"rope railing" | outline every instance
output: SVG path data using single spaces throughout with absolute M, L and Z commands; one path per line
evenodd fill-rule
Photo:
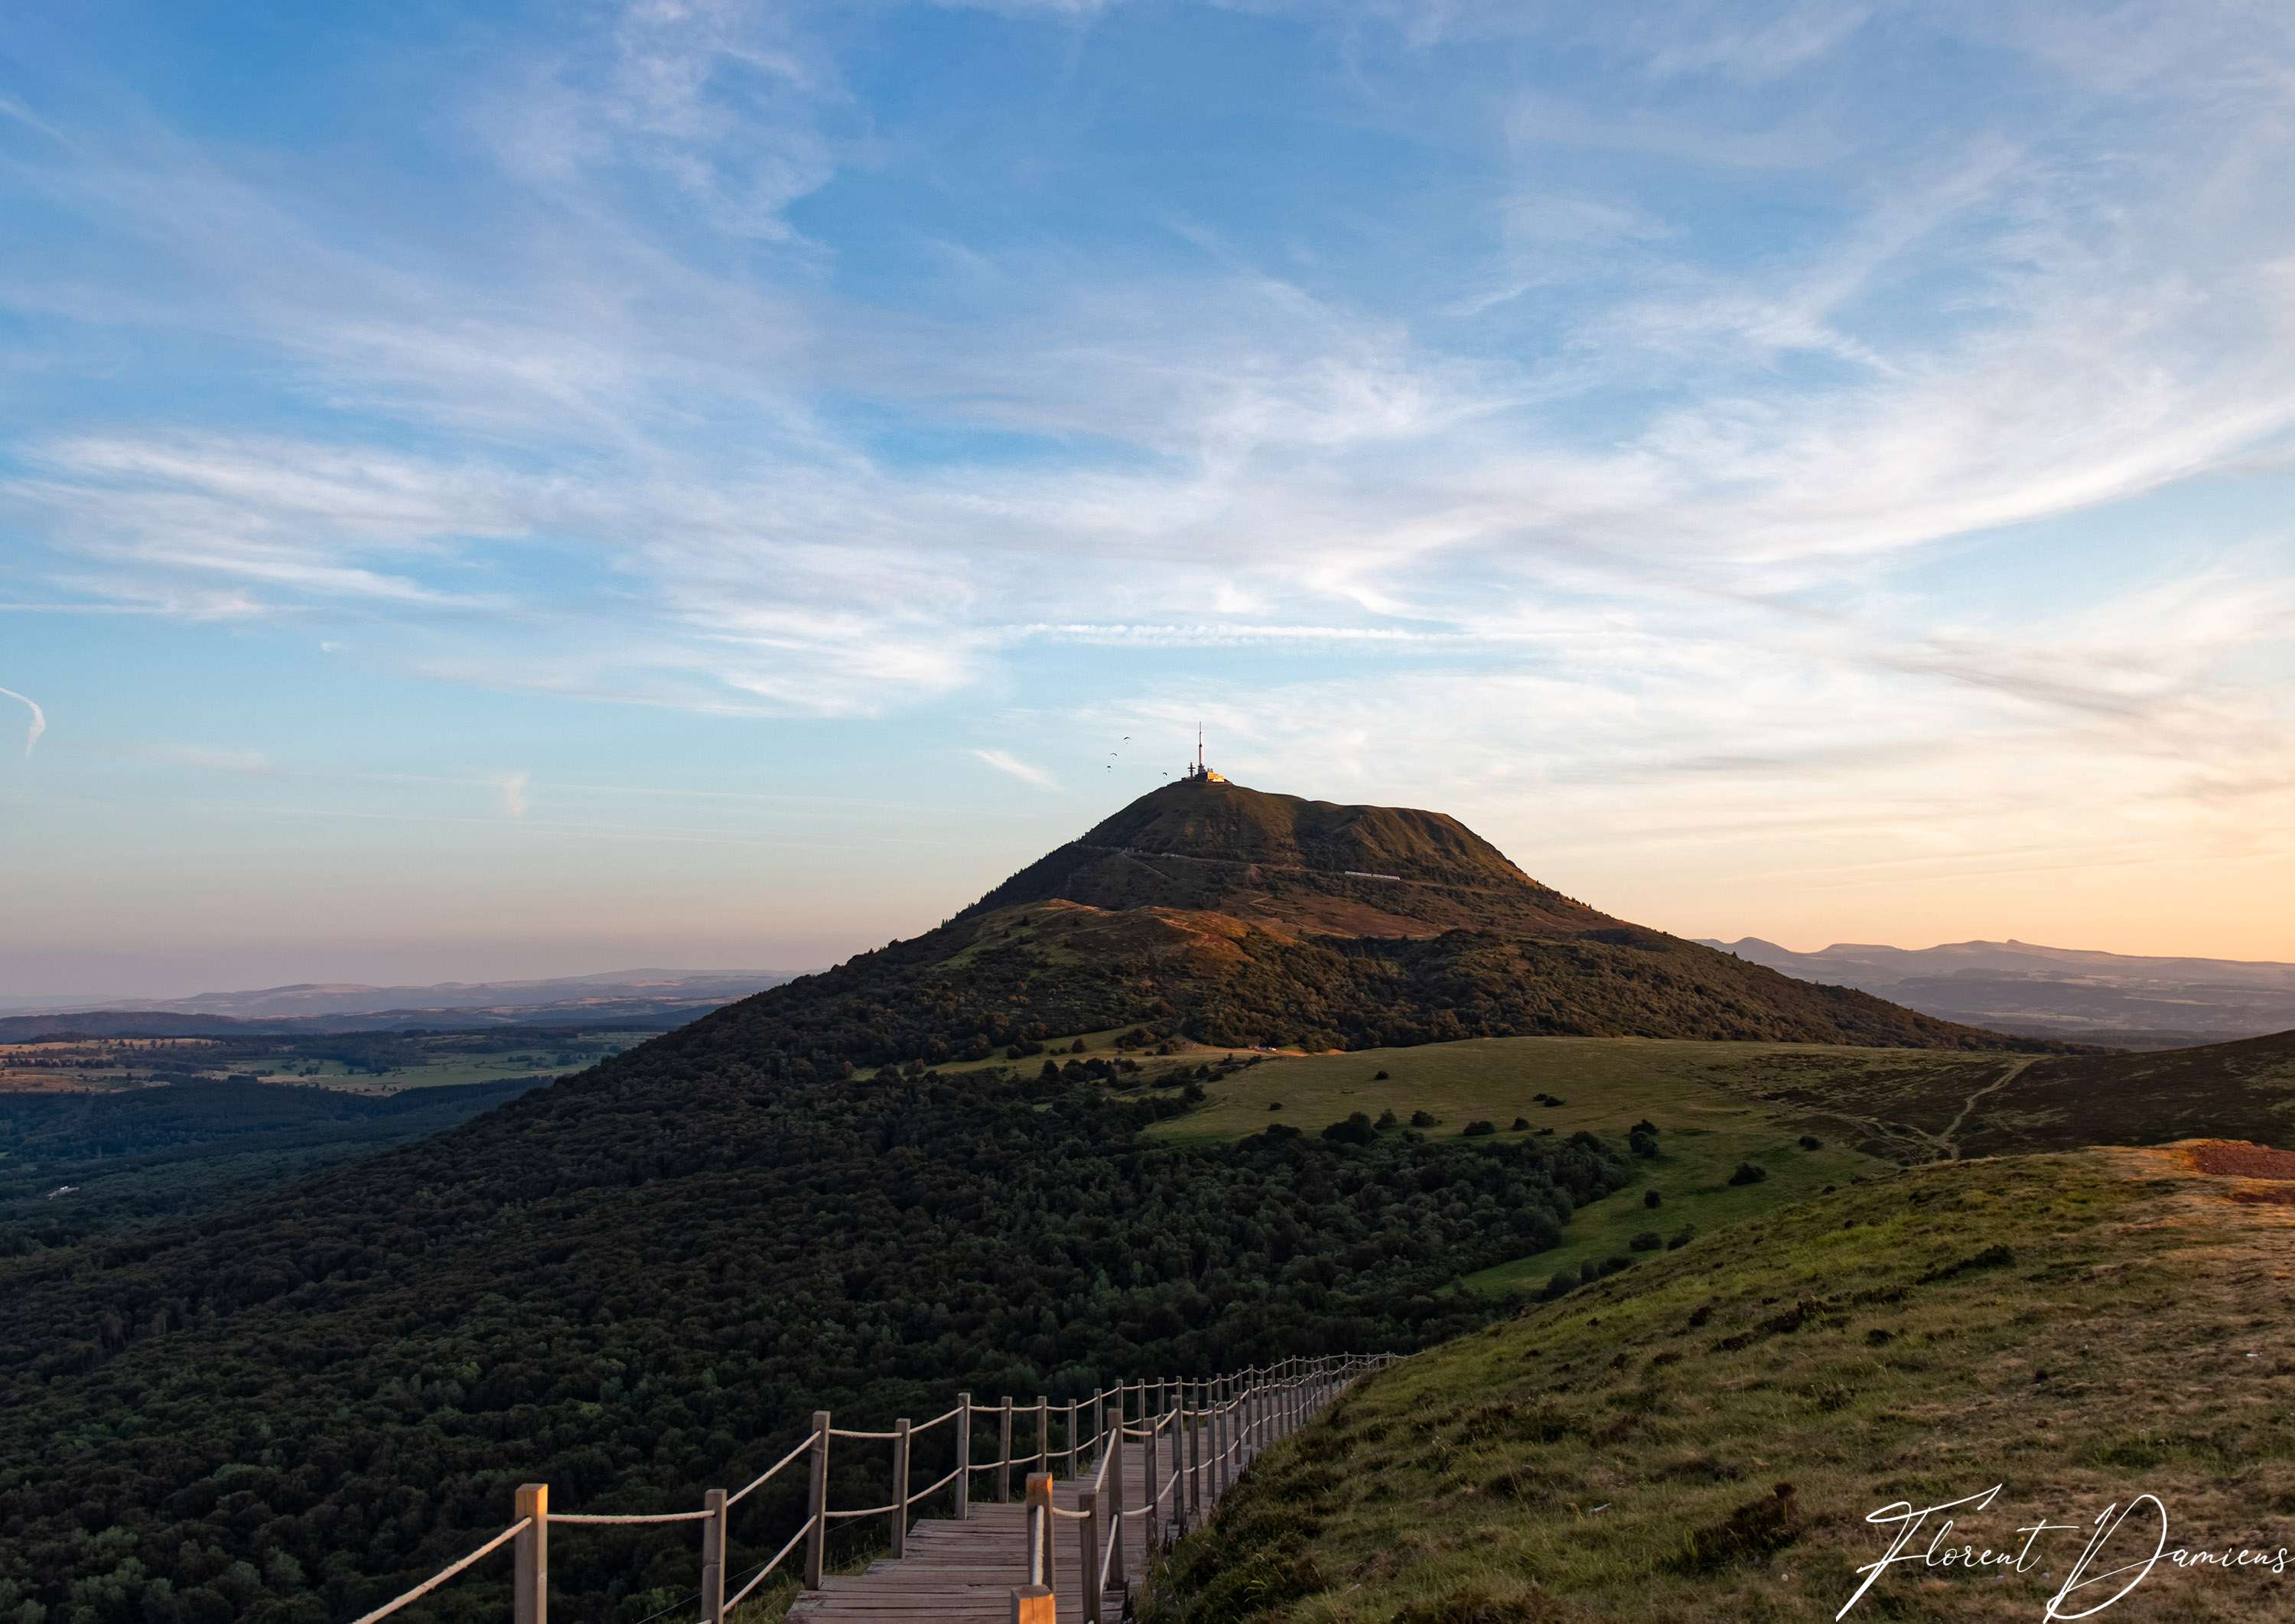
M 473 1551 L 382 1606 L 362 1616 L 355 1624 L 374 1624 L 422 1596 L 533 1526 L 532 1518 L 522 1518 Z
M 1024 1514 L 1030 1530 L 1029 1585 L 1046 1610 L 1051 1606 L 1051 1529 L 1062 1522 L 1077 1526 L 1082 1572 L 1094 1579 L 1083 1604 L 1088 1624 L 1100 1624 L 1104 1592 L 1128 1584 L 1126 1521 L 1138 1519 L 1143 1555 L 1159 1549 L 1222 1495 L 1242 1467 L 1271 1443 L 1291 1433 L 1355 1380 L 1392 1362 L 1391 1355 L 1296 1359 L 1210 1378 L 1149 1378 L 1114 1384 L 1055 1408 L 1045 1394 L 1026 1404 L 1004 1397 L 995 1407 L 995 1457 L 975 1460 L 974 1422 L 982 1410 L 965 1391 L 952 1408 L 920 1424 L 899 1418 L 888 1431 L 834 1427 L 829 1412 L 816 1412 L 801 1442 L 734 1493 L 710 1489 L 699 1510 L 644 1513 L 553 1513 L 545 1484 L 525 1484 L 516 1489 L 512 1522 L 478 1546 L 353 1624 L 378 1624 L 507 1545 L 514 1545 L 512 1624 L 547 1624 L 548 1542 L 552 1527 L 652 1527 L 701 1524 L 701 1582 L 698 1595 L 664 1611 L 698 1608 L 697 1624 L 717 1624 L 803 1547 L 803 1587 L 821 1589 L 831 1524 L 886 1516 L 892 1557 L 902 1557 L 916 1508 L 951 1489 L 953 1516 L 966 1519 L 976 1474 L 992 1472 L 998 1503 L 1009 1503 L 1014 1468 L 1028 1468 Z M 729 1596 L 726 1562 L 730 1511 L 801 1458 L 809 1464 L 805 1518 L 772 1558 L 743 1574 Z M 830 1446 L 836 1440 L 891 1444 L 893 1498 L 882 1505 L 839 1509 L 829 1505 Z M 919 1434 L 952 1423 L 954 1466 L 922 1489 L 911 1485 L 911 1444 Z M 1055 1505 L 1050 1489 L 1056 1457 L 1082 1488 L 1075 1510 Z M 1139 1461 L 1139 1483 L 1130 1486 L 1127 1455 Z M 1062 1448 L 1053 1449 L 1057 1415 Z M 1140 1503 L 1123 1504 L 1134 1486 Z
M 729 1612 L 749 1595 L 806 1537 L 814 1524 L 814 1519 L 809 1517 L 806 1521 L 774 1556 L 761 1567 L 724 1604 L 725 1610 Z
M 809 1438 L 799 1444 L 778 1462 L 743 1488 L 728 1497 L 728 1506 L 736 1504 L 803 1456 L 813 1447 L 813 1440 Z

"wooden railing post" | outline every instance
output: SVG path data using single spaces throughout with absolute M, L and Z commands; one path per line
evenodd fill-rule
M 1073 1481 L 1078 1475 L 1078 1401 L 1072 1397 L 1067 1403 L 1066 1432 L 1067 1462 L 1066 1475 Z
M 1204 1423 L 1201 1400 L 1204 1384 L 1198 1381 L 1183 1386 L 1183 1408 L 1188 1442 L 1188 1476 L 1187 1502 L 1191 1522 L 1199 1520 L 1202 1508 L 1202 1429 Z M 1197 1401 L 1192 1406 L 1184 1401 L 1191 1392 Z
M 1158 1546 L 1157 1534 L 1160 1519 L 1160 1480 L 1159 1422 L 1146 1416 L 1145 1390 L 1143 1383 L 1143 1427 L 1146 1450 L 1143 1496 L 1147 1509 L 1143 1521 L 1144 1538 L 1142 1546 L 1143 1565 L 1152 1562 Z
M 1010 1397 L 1007 1395 L 1001 1400 L 997 1487 L 997 1498 L 1000 1503 L 1009 1503 L 1010 1497 L 1009 1469 L 1012 1464 L 1013 1423 L 1013 1404 Z
M 905 1535 L 910 1518 L 911 1441 L 911 1419 L 902 1416 L 894 1422 L 893 1443 L 893 1506 L 890 1530 L 890 1555 L 896 1560 L 905 1555 Z
M 1081 1545 L 1083 1613 L 1085 1624 L 1101 1624 L 1103 1596 L 1100 1582 L 1101 1563 L 1104 1546 L 1099 1494 L 1093 1489 L 1085 1489 L 1080 1494 L 1079 1507 L 1084 1515 L 1078 1526 Z
M 813 1417 L 814 1441 L 809 1465 L 809 1524 L 807 1528 L 804 1574 L 804 1587 L 813 1591 L 821 1588 L 824 1567 L 829 1457 L 830 1437 L 830 1412 L 815 1412 Z
M 546 1624 L 548 1557 L 548 1489 L 545 1484 L 531 1483 L 519 1486 L 514 1496 L 513 1521 L 527 1520 L 531 1524 L 512 1541 L 514 1574 L 512 1624 Z
M 1051 1582 L 1053 1572 L 1050 1550 L 1051 1481 L 1049 1473 L 1032 1473 L 1027 1479 L 1025 1497 L 1028 1548 L 1025 1585 L 1012 1591 L 1012 1624 L 1057 1624 L 1056 1600 Z
M 1127 1394 L 1124 1385 L 1119 1382 L 1115 1394 L 1115 1416 L 1110 1446 L 1116 1453 L 1108 1466 L 1113 1503 L 1108 1537 L 1113 1549 L 1112 1571 L 1120 1590 L 1126 1584 L 1124 1501 L 1128 1442 L 1124 1435 Z
M 958 1469 L 954 1485 L 954 1517 L 960 1522 L 968 1516 L 972 1469 L 971 1424 L 972 1415 L 971 1394 L 967 1391 L 958 1394 L 955 1447 Z
M 1040 1393 L 1036 1401 L 1035 1433 L 1037 1447 L 1035 1460 L 1035 1473 L 1042 1474 L 1049 1474 L 1049 1408 L 1048 1396 Z
M 1229 1377 L 1221 1376 L 1214 1384 L 1216 1397 L 1213 1409 L 1213 1439 L 1215 1454 L 1213 1492 L 1215 1498 L 1223 1497 L 1229 1484 L 1230 1464 L 1228 1449 L 1229 1429 L 1229 1393 L 1231 1382 Z
M 702 1563 L 700 1590 L 700 1624 L 722 1624 L 724 1613 L 726 1537 L 726 1494 L 723 1489 L 712 1489 L 705 1494 L 705 1509 L 708 1514 L 702 1522 Z

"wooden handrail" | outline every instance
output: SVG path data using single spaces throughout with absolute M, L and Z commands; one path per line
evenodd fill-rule
M 1088 1587 L 1083 1607 L 1088 1624 L 1101 1624 L 1101 1596 L 1110 1575 L 1125 1575 L 1126 1519 L 1139 1516 L 1147 1555 L 1159 1551 L 1176 1526 L 1190 1525 L 1222 1498 L 1249 1460 L 1296 1430 L 1356 1380 L 1392 1365 L 1401 1355 L 1299 1357 L 1212 1377 L 1144 1379 L 1096 1391 L 1088 1401 L 1067 1400 L 1065 1456 L 1072 1481 L 1098 1451 L 1078 1511 L 1054 1514 L 1049 1396 L 1035 1396 L 1033 1449 L 1015 1457 L 1012 1398 L 1000 1400 L 998 1460 L 971 1461 L 973 1396 L 961 1391 L 953 1408 L 919 1425 L 902 1416 L 883 1432 L 833 1428 L 829 1411 L 815 1412 L 804 1440 L 735 1494 L 711 1488 L 695 1513 L 552 1514 L 546 1484 L 522 1484 L 514 1497 L 513 1522 L 481 1546 L 355 1622 L 372 1624 L 438 1587 L 506 1543 L 513 1546 L 513 1624 L 547 1624 L 548 1535 L 551 1525 L 630 1525 L 696 1522 L 703 1525 L 698 1624 L 717 1624 L 803 1543 L 804 1587 L 818 1591 L 824 1575 L 828 1527 L 832 1521 L 886 1514 L 894 1558 L 905 1553 L 907 1526 L 915 1506 L 950 1488 L 957 1520 L 969 1516 L 971 1475 L 981 1469 L 998 1473 L 998 1501 L 1009 1501 L 1013 1467 L 1029 1466 L 1025 1500 L 1030 1532 L 1028 1584 L 1013 1591 L 1016 1608 L 1041 1600 L 1041 1613 L 1016 1611 L 1015 1619 L 1051 1620 L 1052 1526 L 1059 1519 L 1077 1521 Z M 807 1517 L 776 1555 L 728 1596 L 729 1514 L 743 1498 L 802 1457 L 808 1459 Z M 837 1511 L 828 1505 L 829 1449 L 832 1440 L 892 1442 L 892 1498 L 886 1506 Z M 921 1431 L 953 1421 L 956 1467 L 924 1490 L 910 1484 L 912 1441 Z M 1145 1440 L 1139 1505 L 1126 1510 L 1126 1439 Z M 1078 1422 L 1087 1401 L 1093 1424 L 1087 1449 Z M 1137 1425 L 1125 1413 L 1137 1394 Z M 1170 1470 L 1164 1472 L 1163 1447 L 1168 1434 Z

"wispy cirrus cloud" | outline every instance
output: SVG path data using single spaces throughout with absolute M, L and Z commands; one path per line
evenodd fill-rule
M 1808 779 L 1845 828 L 1857 796 L 1910 790 L 1867 762 L 1919 762 L 1991 781 L 1970 748 L 2046 752 L 2070 832 L 2116 780 L 2186 813 L 2277 771 L 2267 737 L 2294 681 L 2264 626 L 2294 565 L 2283 526 L 2223 514 L 2202 493 L 2284 476 L 2295 430 L 2295 136 L 2283 116 L 2295 41 L 2275 13 L 2226 3 L 2148 29 L 2140 67 L 2080 8 L 1670 7 L 1573 20 L 1505 6 L 1296 8 L 1251 117 L 1319 136 L 1261 152 L 1269 195 L 1248 204 L 1149 159 L 1096 98 L 1088 31 L 1072 29 L 985 120 L 963 85 L 813 12 L 718 4 L 611 8 L 592 29 L 522 37 L 435 86 L 442 113 L 398 174 L 40 104 L 0 135 L 0 189 L 40 205 L 42 251 L 3 249 L 7 302 L 41 344 L 176 347 L 244 394 L 124 390 L 0 445 L 9 602 L 249 625 L 282 616 L 394 671 L 464 686 L 748 718 L 861 722 L 1013 696 L 1089 719 L 1145 688 L 1188 710 L 1237 690 L 1336 720 L 1283 747 L 1348 775 L 1413 756 L 1474 795 L 1602 782 L 1721 786 L 1753 822 L 1809 816 Z M 1967 76 L 1964 103 L 1904 102 L 1898 66 L 1927 52 Z M 1326 46 L 1346 73 L 1296 76 Z M 1398 695 L 1443 714 L 1414 732 Z
M 968 753 L 996 771 L 1040 788 L 1051 789 L 1058 788 L 1057 779 L 1047 771 L 1020 760 L 1003 749 L 973 747 Z

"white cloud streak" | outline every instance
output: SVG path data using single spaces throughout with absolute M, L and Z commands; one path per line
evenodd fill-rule
M 1001 748 L 976 748 L 970 749 L 969 754 L 994 770 L 1040 788 L 1056 789 L 1059 787 L 1053 775 L 1042 769 L 1018 759 Z
M 29 719 L 25 738 L 24 756 L 29 759 L 35 747 L 46 729 L 46 718 L 43 708 L 26 695 L 10 689 L 0 688 L 0 695 L 17 700 L 26 706 L 29 712 Z

